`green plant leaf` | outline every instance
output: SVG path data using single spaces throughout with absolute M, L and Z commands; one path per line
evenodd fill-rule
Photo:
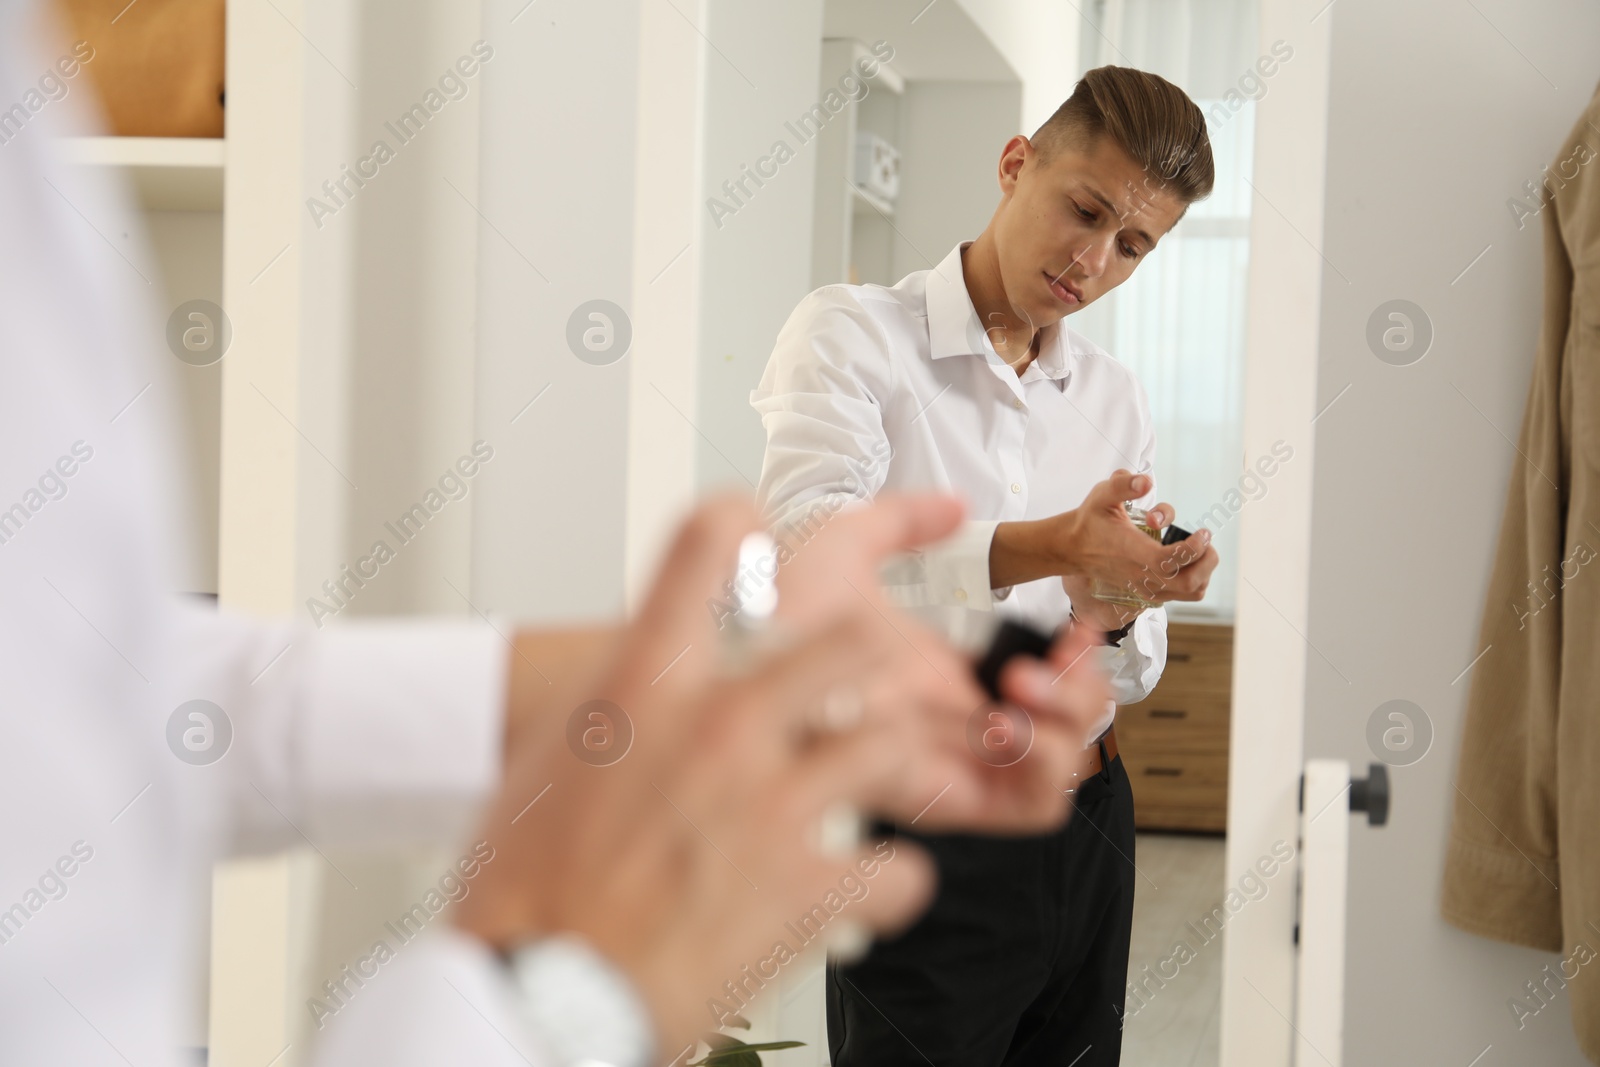
M 699 1062 L 707 1067 L 763 1067 L 760 1056 L 753 1051 L 735 1050 L 729 1050 L 709 1055 Z
M 706 1036 L 705 1041 L 711 1047 L 705 1058 L 685 1065 L 688 1067 L 763 1067 L 759 1052 L 786 1049 L 804 1046 L 804 1042 L 790 1040 L 750 1044 L 727 1035 L 713 1033 Z

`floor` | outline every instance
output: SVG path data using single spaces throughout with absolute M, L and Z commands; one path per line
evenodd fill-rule
M 1221 961 L 1221 940 L 1203 941 L 1193 927 L 1222 900 L 1224 881 L 1224 839 L 1218 836 L 1141 833 L 1137 837 L 1135 861 L 1137 867 L 1134 923 L 1130 948 L 1129 981 L 1141 985 L 1143 998 L 1129 998 L 1124 1029 L 1122 1062 L 1126 1064 L 1159 1064 L 1163 1067 L 1217 1067 L 1219 1060 L 1219 1017 Z

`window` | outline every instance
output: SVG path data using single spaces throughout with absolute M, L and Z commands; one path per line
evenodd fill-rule
M 1184 89 L 1205 113 L 1217 173 L 1212 197 L 1195 204 L 1125 284 L 1070 319 L 1068 325 L 1103 347 L 1139 375 L 1149 396 L 1157 434 L 1156 472 L 1160 497 L 1175 505 L 1179 524 L 1192 529 L 1205 524 L 1213 530 L 1222 560 L 1203 608 L 1230 616 L 1233 610 L 1238 541 L 1237 503 L 1243 466 L 1259 458 L 1242 453 L 1241 414 L 1255 101 L 1271 86 L 1258 70 L 1257 0 L 1094 0 L 1084 5 L 1079 56 L 1084 70 L 1109 63 L 1152 71 Z M 1179 605 L 1174 616 L 1194 610 Z

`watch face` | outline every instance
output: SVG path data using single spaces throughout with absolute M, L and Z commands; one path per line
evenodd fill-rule
M 557 1056 L 556 1062 L 567 1064 L 595 1063 L 628 1067 L 641 1067 L 653 1061 L 654 1036 L 649 1011 L 628 978 L 576 935 L 559 934 L 527 942 L 510 952 L 510 965 L 519 985 L 521 1015 Z

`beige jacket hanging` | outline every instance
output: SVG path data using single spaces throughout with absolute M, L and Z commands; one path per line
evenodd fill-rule
M 1547 193 L 1511 207 L 1529 226 L 1541 214 L 1545 244 L 1543 317 L 1534 372 L 1519 444 L 1524 460 L 1514 466 L 1478 649 L 1489 648 L 1473 669 L 1443 886 L 1442 912 L 1448 921 L 1473 933 L 1561 953 L 1561 963 L 1544 971 L 1507 1008 L 1520 1022 L 1567 995 L 1580 1045 L 1590 1059 L 1600 1064 L 1600 96 L 1599 89 L 1548 169 Z

